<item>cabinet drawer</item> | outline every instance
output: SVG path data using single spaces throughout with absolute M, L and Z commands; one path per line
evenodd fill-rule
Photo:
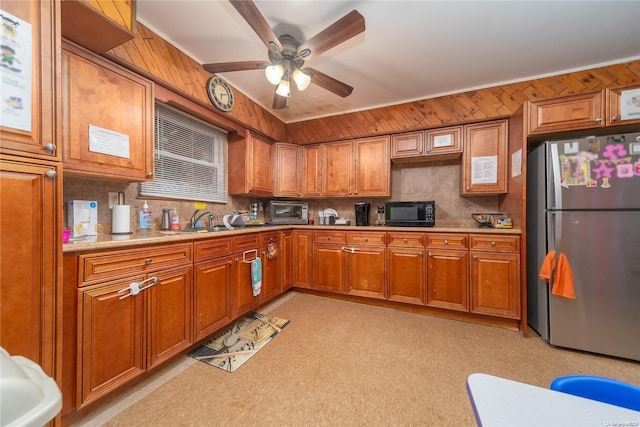
M 132 274 L 151 272 L 184 265 L 192 262 L 192 244 L 187 244 L 179 245 L 163 246 L 130 250 L 114 251 L 81 255 L 79 257 L 79 287 L 95 283 L 97 281 L 117 278 Z
M 471 250 L 479 250 L 497 252 L 519 252 L 520 248 L 520 237 L 518 236 L 479 235 L 470 235 L 470 246 Z
M 388 245 L 391 246 L 410 247 L 408 246 L 419 247 L 424 247 L 424 233 L 417 233 L 395 232 L 393 233 L 388 233 Z
M 347 234 L 343 231 L 328 230 L 324 231 L 314 231 L 314 243 L 330 242 L 331 243 L 347 243 Z
M 215 239 L 194 243 L 194 252 L 195 262 L 197 262 L 208 259 L 212 259 L 224 256 L 230 255 L 232 251 L 232 238 L 221 238 L 219 239 Z
M 436 248 L 459 249 L 466 249 L 468 244 L 467 234 L 435 234 L 427 233 L 427 248 Z
M 349 232 L 347 238 L 348 236 L 348 244 L 360 244 L 385 245 L 385 232 Z
M 255 233 L 245 235 L 237 236 L 233 238 L 233 252 L 243 251 L 248 250 L 257 249 L 259 245 L 259 234 Z
M 271 243 L 276 243 L 276 244 L 280 243 L 281 239 L 281 233 L 277 231 L 275 232 L 269 232 L 261 233 L 260 236 L 260 246 L 263 247 L 268 245 Z

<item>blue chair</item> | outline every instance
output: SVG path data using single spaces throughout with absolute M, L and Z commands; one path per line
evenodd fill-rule
M 562 376 L 553 380 L 550 387 L 553 390 L 586 398 L 630 409 L 640 411 L 640 387 L 620 381 L 603 377 L 583 375 Z

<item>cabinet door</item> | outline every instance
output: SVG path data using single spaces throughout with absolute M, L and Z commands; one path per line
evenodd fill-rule
M 206 337 L 233 320 L 232 287 L 232 277 L 233 259 L 229 256 L 195 265 L 194 290 L 194 306 L 195 342 Z
M 359 246 L 354 248 L 354 252 L 346 254 L 348 261 L 348 294 L 372 298 L 385 299 L 386 283 L 386 248 L 383 246 Z
M 638 109 L 637 104 L 632 104 L 633 100 L 639 99 L 640 95 L 640 84 L 633 86 L 627 86 L 618 88 L 606 89 L 606 125 L 619 125 L 636 124 L 640 123 L 640 114 L 638 114 Z
M 322 193 L 323 197 L 341 197 L 353 195 L 353 167 L 354 163 L 353 156 L 353 144 L 351 140 L 344 142 L 335 142 L 325 144 L 323 148 L 322 187 Z
M 302 146 L 291 144 L 275 143 L 274 148 L 274 196 L 279 197 L 301 197 L 301 192 Z
M 354 141 L 355 161 L 355 196 L 390 196 L 390 169 L 389 146 L 389 136 L 362 139 Z
M 192 302 L 192 287 L 191 266 L 182 268 L 153 275 L 158 279 L 157 284 L 145 290 L 148 301 L 148 317 L 149 321 L 147 331 L 148 369 L 152 368 L 187 348 L 193 343 L 192 322 L 193 317 Z
M 424 249 L 417 247 L 397 247 L 389 246 L 388 251 L 389 278 L 388 281 L 389 285 L 388 300 L 412 304 L 421 305 L 425 305 L 425 264 Z
M 292 256 L 292 280 L 293 286 L 301 288 L 311 288 L 312 280 L 313 251 L 312 238 L 312 231 L 308 230 L 294 230 L 293 233 Z
M 347 269 L 347 261 L 346 254 L 342 252 L 341 245 L 314 244 L 313 249 L 313 281 L 312 288 L 318 290 L 326 291 L 343 294 L 346 293 Z
M 529 134 L 531 135 L 562 131 L 595 128 L 604 126 L 603 113 L 603 91 L 587 93 L 531 102 L 530 106 L 529 127 Z
M 78 330 L 78 341 L 79 345 L 78 362 L 79 371 L 77 379 L 78 398 L 77 409 L 81 408 L 119 386 L 140 375 L 145 371 L 144 322 L 144 306 L 145 290 L 134 296 L 125 296 L 128 292 L 118 292 L 127 288 L 132 281 L 140 281 L 145 278 L 141 276 L 122 280 L 101 288 L 89 290 L 80 289 L 78 299 L 80 318 Z
M 441 159 L 451 159 L 460 157 L 462 153 L 462 126 L 457 126 L 451 127 L 430 130 L 425 133 L 427 149 L 426 153 L 430 157 Z
M 293 253 L 293 230 L 287 230 L 281 232 L 281 238 L 282 246 L 279 254 L 280 258 L 281 275 L 280 280 L 282 291 L 283 293 L 293 286 L 293 279 L 292 275 L 293 267 L 292 259 Z
M 475 251 L 471 251 L 471 313 L 484 314 L 516 319 L 520 318 L 520 263 L 518 254 L 488 253 Z
M 391 160 L 423 156 L 425 154 L 424 139 L 424 134 L 423 130 L 418 132 L 412 132 L 394 135 L 391 136 Z
M 234 319 L 248 312 L 259 304 L 259 295 L 254 297 L 253 292 L 251 276 L 251 263 L 243 260 L 242 253 L 236 253 L 234 261 L 234 283 L 233 287 L 234 315 Z M 264 265 L 263 267 L 263 274 L 264 272 Z
M 268 258 L 266 249 L 263 249 L 261 253 L 262 271 L 262 286 L 260 296 L 260 301 L 265 302 L 277 296 L 281 293 L 281 267 L 280 267 L 282 259 L 280 254 L 281 248 L 281 243 L 276 243 L 278 253 L 276 257 L 271 259 Z
M 271 143 L 255 135 L 249 133 L 246 138 L 228 142 L 228 190 L 229 194 L 246 194 L 273 195 L 272 152 L 272 148 Z
M 57 22 L 60 14 L 60 1 L 3 1 L 1 7 L 2 11 L 31 25 L 31 56 L 28 61 L 15 62 L 15 70 L 2 68 L 2 78 L 11 78 L 13 73 L 23 79 L 25 74 L 32 76 L 29 87 L 31 98 L 23 103 L 30 108 L 23 110 L 21 105 L 10 106 L 3 103 L 3 124 L 0 128 L 0 152 L 43 159 L 60 160 L 60 149 L 54 145 L 58 143 L 57 126 L 60 101 L 57 77 L 60 73 L 59 60 L 60 52 Z M 13 108 L 16 113 L 16 120 L 9 120 L 5 108 Z M 27 65 L 32 66 L 27 71 L 21 68 Z M 23 32 L 23 28 L 17 31 Z
M 465 126 L 465 133 L 462 172 L 462 184 L 461 195 L 494 195 L 507 193 L 507 120 L 499 120 L 490 122 L 474 124 Z
M 427 260 L 427 306 L 463 311 L 469 311 L 468 251 L 454 251 L 433 249 L 429 249 Z
M 63 162 L 67 171 L 79 174 L 135 181 L 143 181 L 153 178 L 153 159 L 154 111 L 152 83 L 138 75 L 72 44 L 64 44 L 62 74 L 63 83 L 62 104 L 63 119 L 62 124 Z
M 312 145 L 310 146 L 303 146 L 302 156 L 303 154 L 302 179 L 302 197 L 320 197 L 322 189 L 322 165 L 321 156 L 322 150 L 320 145 Z
M 4 156 L 0 160 L 0 228 L 2 234 L 0 240 L 0 345 L 12 355 L 21 355 L 39 364 L 47 375 L 54 376 L 55 331 L 55 291 L 61 281 L 61 272 L 58 267 L 61 257 L 60 213 L 62 188 L 61 172 L 59 162 L 49 165 L 29 163 L 19 158 Z

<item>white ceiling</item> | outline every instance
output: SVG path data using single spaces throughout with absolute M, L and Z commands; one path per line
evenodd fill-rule
M 640 58 L 640 1 L 370 1 L 337 1 L 315 0 L 277 1 L 255 0 L 256 5 L 277 35 L 289 33 L 301 42 L 309 39 L 355 8 L 365 17 L 365 32 L 308 61 L 305 65 L 353 86 L 353 92 L 348 98 L 341 98 L 312 84 L 304 93 L 293 89 L 287 110 L 271 110 L 275 87 L 269 84 L 261 70 L 240 71 L 219 74 L 234 87 L 287 123 L 352 111 L 363 110 L 503 84 L 596 67 Z M 260 39 L 227 0 L 174 1 L 162 0 L 137 0 L 137 19 L 199 63 L 258 60 L 268 62 L 267 49 Z

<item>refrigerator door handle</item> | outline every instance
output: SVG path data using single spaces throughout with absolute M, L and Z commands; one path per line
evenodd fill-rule
M 550 144 L 551 158 L 551 166 L 552 178 L 550 181 L 550 185 L 552 185 L 551 191 L 552 197 L 551 204 L 550 208 L 557 210 L 562 209 L 561 179 L 560 164 L 558 150 L 558 144 L 554 143 Z

